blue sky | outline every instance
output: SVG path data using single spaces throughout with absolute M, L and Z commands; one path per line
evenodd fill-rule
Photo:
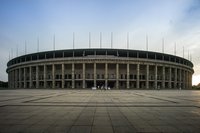
M 6 64 L 9 59 L 9 52 L 13 58 L 16 57 L 16 50 L 18 46 L 18 55 L 24 55 L 24 45 L 26 39 L 27 45 L 27 53 L 37 52 L 37 39 L 39 36 L 40 46 L 40 51 L 52 50 L 53 46 L 53 36 L 56 35 L 56 49 L 67 49 L 72 48 L 72 33 L 75 32 L 75 48 L 88 48 L 88 32 L 91 32 L 92 36 L 92 47 L 97 48 L 99 47 L 99 32 L 102 32 L 103 36 L 102 44 L 104 48 L 110 47 L 110 32 L 113 32 L 114 36 L 114 40 L 113 44 L 115 48 L 126 48 L 126 38 L 127 32 L 129 32 L 130 44 L 130 48 L 133 49 L 145 50 L 145 38 L 148 34 L 149 42 L 149 50 L 154 51 L 161 52 L 162 38 L 165 40 L 165 53 L 174 54 L 174 44 L 177 44 L 177 56 L 183 56 L 182 48 L 185 47 L 185 58 L 188 58 L 188 51 L 192 56 L 192 60 L 195 66 L 194 68 L 195 72 L 193 79 L 194 79 L 194 84 L 200 83 L 200 56 L 199 52 L 200 48 L 200 0 L 1 0 L 0 3 L 0 63 L 0 80 L 7 81 Z

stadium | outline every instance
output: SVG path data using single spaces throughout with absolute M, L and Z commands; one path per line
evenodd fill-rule
M 102 87 L 113 89 L 191 89 L 192 85 L 193 63 L 186 59 L 176 56 L 163 53 L 148 51 L 121 49 L 115 49 L 100 48 L 96 49 L 79 49 L 57 50 L 41 52 L 23 55 L 10 60 L 7 64 L 8 82 L 9 88 L 51 88 L 82 89 L 95 87 L 97 89 Z

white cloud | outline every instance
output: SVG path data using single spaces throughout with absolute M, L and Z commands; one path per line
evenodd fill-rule
M 193 78 L 192 81 L 192 85 L 198 85 L 200 82 L 200 75 L 195 75 L 191 78 Z

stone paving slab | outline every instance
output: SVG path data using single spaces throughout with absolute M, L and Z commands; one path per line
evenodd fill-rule
M 152 90 L 111 90 L 107 91 L 95 90 L 52 90 L 48 89 L 44 90 L 40 89 L 22 89 L 18 90 L 0 90 L 0 133 L 25 133 L 29 132 L 34 133 L 86 133 L 113 133 L 156 132 L 189 132 L 193 133 L 195 132 L 200 133 L 200 91 L 182 90 L 158 90 L 160 91 Z

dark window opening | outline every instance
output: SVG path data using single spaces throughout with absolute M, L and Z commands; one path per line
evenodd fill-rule
M 148 59 L 155 59 L 155 54 L 151 53 L 148 53 Z
M 53 53 L 46 53 L 46 57 L 47 59 L 52 58 L 53 58 Z
M 146 53 L 139 53 L 139 58 L 146 58 Z
M 63 52 L 55 52 L 55 58 L 62 58 L 63 56 Z

